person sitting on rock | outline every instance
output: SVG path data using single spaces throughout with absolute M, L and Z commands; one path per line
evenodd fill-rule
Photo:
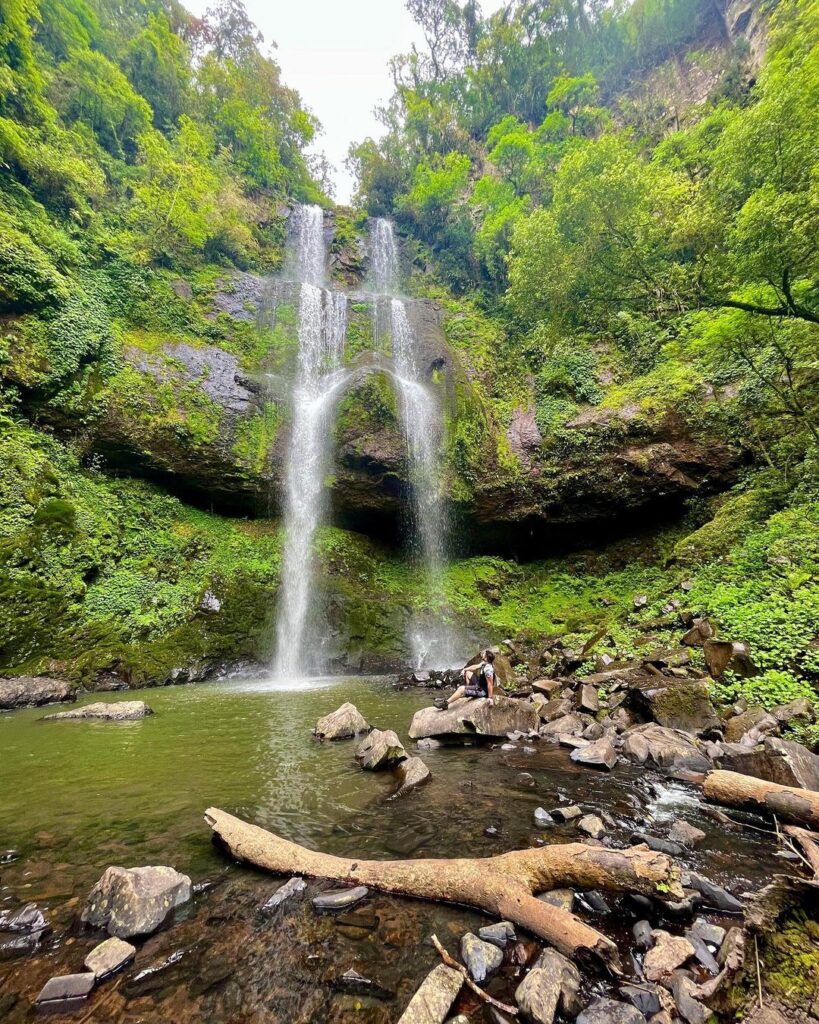
M 441 698 L 435 701 L 435 706 L 440 710 L 448 710 L 450 704 L 463 697 L 472 698 L 488 698 L 490 705 L 493 704 L 495 673 L 493 664 L 495 656 L 491 650 L 487 649 L 482 654 L 480 663 L 467 666 L 461 672 L 465 682 L 448 698 Z

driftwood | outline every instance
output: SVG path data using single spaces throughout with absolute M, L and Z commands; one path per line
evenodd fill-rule
M 638 893 L 654 897 L 660 892 L 671 897 L 682 897 L 678 870 L 669 857 L 640 846 L 624 850 L 597 848 L 577 843 L 522 850 L 483 859 L 429 859 L 394 861 L 368 861 L 321 854 L 286 840 L 214 807 L 206 810 L 205 819 L 223 845 L 237 859 L 277 874 L 323 877 L 349 884 L 361 885 L 416 898 L 473 906 L 529 930 L 570 958 L 620 971 L 616 944 L 571 913 L 536 898 L 535 893 L 566 886 Z
M 499 1001 L 477 985 L 471 978 L 467 969 L 450 955 L 434 933 L 431 937 L 431 942 L 441 957 L 444 964 L 462 974 L 467 985 L 482 1001 L 494 1007 L 511 1016 L 516 1016 L 518 1012 L 517 1008 Z
M 733 772 L 722 770 L 715 770 L 706 775 L 703 785 L 703 793 L 707 799 L 723 805 L 763 811 L 793 824 L 819 828 L 819 792 L 781 785 Z
M 815 878 L 819 878 L 819 836 L 815 833 L 793 825 L 786 825 L 783 830 L 785 834 L 794 839 L 799 845 L 804 853 L 804 858 L 814 873 Z

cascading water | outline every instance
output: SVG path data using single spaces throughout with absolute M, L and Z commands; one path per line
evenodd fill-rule
M 411 488 L 410 544 L 426 575 L 426 585 L 430 594 L 439 591 L 446 552 L 446 509 L 441 492 L 441 467 L 440 463 L 441 425 L 437 401 L 424 380 L 423 368 L 420 363 L 417 340 L 408 315 L 406 302 L 398 296 L 398 256 L 392 224 L 385 219 L 375 219 L 372 232 L 372 285 L 376 293 L 374 304 L 374 330 L 377 339 L 384 329 L 385 305 L 392 342 L 394 377 L 399 396 L 400 415 L 407 447 L 409 477 Z M 423 628 L 413 628 L 411 639 L 413 657 L 417 667 L 422 667 L 430 658 L 441 664 L 449 660 L 449 634 L 443 632 L 439 621 L 437 627 L 429 623 Z
M 314 534 L 321 521 L 324 503 L 324 484 L 329 454 L 331 412 L 346 378 L 346 372 L 340 369 L 346 328 L 347 300 L 344 294 L 324 288 L 325 266 L 322 209 L 316 206 L 300 206 L 293 213 L 295 242 L 288 268 L 300 284 L 297 373 L 292 397 L 292 434 L 286 474 L 285 535 L 278 616 L 275 666 L 277 676 L 282 678 L 302 675 L 308 662 L 307 649 L 313 646 L 308 635 L 314 564 L 312 546 Z

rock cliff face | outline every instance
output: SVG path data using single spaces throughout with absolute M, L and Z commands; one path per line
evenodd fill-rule
M 504 425 L 473 388 L 473 377 L 460 352 L 447 342 L 444 310 L 434 301 L 419 299 L 407 303 L 408 314 L 420 343 L 423 372 L 446 412 L 447 489 L 458 518 L 463 547 L 489 548 L 531 544 L 545 550 L 556 530 L 604 523 L 725 487 L 731 481 L 739 456 L 714 437 L 694 429 L 678 414 L 647 420 L 636 405 L 580 408 L 559 437 L 542 437 L 534 412 L 534 397 Z M 211 315 L 257 326 L 260 342 L 251 362 L 217 345 L 169 341 L 148 351 L 132 345 L 124 349 L 124 367 L 112 388 L 107 410 L 93 427 L 91 444 L 110 468 L 141 472 L 189 499 L 219 510 L 251 516 L 276 514 L 289 439 L 289 387 L 297 345 L 297 298 L 291 285 L 275 287 L 263 278 L 238 272 L 220 281 L 211 298 Z M 394 535 L 407 502 L 407 469 L 390 353 L 373 340 L 373 303 L 361 280 L 349 292 L 346 364 L 349 379 L 336 411 L 334 464 L 329 482 L 334 519 L 347 527 L 377 534 Z M 479 421 L 469 480 L 453 455 L 453 440 L 461 423 Z M 355 260 L 348 255 L 344 264 L 346 280 L 352 278 Z

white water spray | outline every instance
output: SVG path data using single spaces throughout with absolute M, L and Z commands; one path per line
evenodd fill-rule
M 301 282 L 299 302 L 299 351 L 296 381 L 293 391 L 292 435 L 286 475 L 285 534 L 279 601 L 275 667 L 279 679 L 304 675 L 307 649 L 314 647 L 309 635 L 310 607 L 314 577 L 313 538 L 323 516 L 325 491 L 324 480 L 328 468 L 331 418 L 334 404 L 348 375 L 340 368 L 346 328 L 347 299 L 344 295 L 322 287 L 324 276 L 323 212 L 318 206 L 303 206 L 294 211 L 296 244 L 290 264 L 297 281 Z

